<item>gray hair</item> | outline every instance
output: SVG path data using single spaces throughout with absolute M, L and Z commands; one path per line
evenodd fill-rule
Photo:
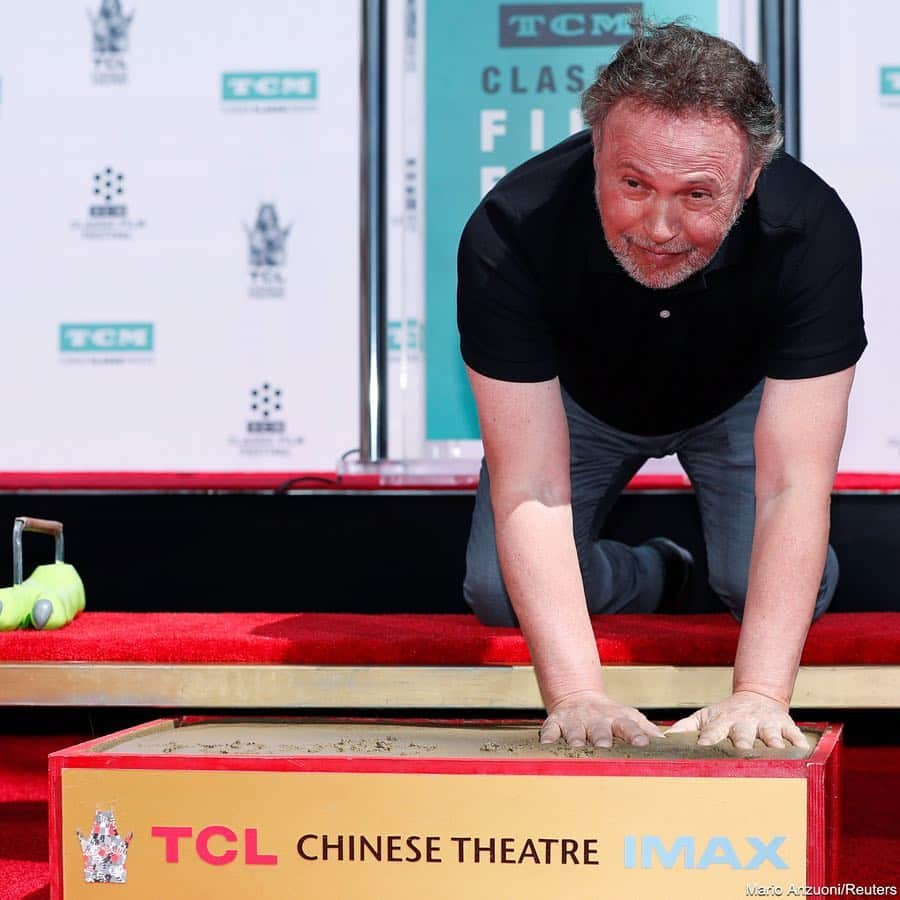
M 582 96 L 582 110 L 586 123 L 596 132 L 615 103 L 624 98 L 671 113 L 680 113 L 689 110 L 711 115 L 728 117 L 747 134 L 751 165 L 767 165 L 783 142 L 780 111 L 774 100 L 762 66 L 752 62 L 733 43 L 677 22 L 657 25 L 636 14 L 632 19 L 633 38 L 619 48 L 611 63 L 599 71 L 597 78 Z

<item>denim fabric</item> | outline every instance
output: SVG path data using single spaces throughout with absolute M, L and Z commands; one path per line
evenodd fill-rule
M 580 407 L 563 389 L 562 395 L 569 428 L 573 532 L 590 613 L 651 612 L 658 607 L 664 587 L 662 558 L 655 549 L 645 546 L 631 547 L 619 542 L 597 539 L 609 511 L 627 483 L 647 459 L 676 455 L 692 482 L 701 513 L 711 587 L 734 617 L 741 620 L 746 593 L 755 516 L 753 433 L 762 393 L 762 382 L 736 404 L 717 418 L 685 431 L 663 436 L 635 436 L 611 428 Z M 467 550 L 464 595 L 467 603 L 485 625 L 516 625 L 517 621 L 500 573 L 490 498 L 489 474 L 483 461 Z M 817 619 L 831 603 L 838 579 L 838 561 L 830 546 L 814 615 Z

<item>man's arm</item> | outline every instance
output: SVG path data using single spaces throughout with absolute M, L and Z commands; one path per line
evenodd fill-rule
M 568 426 L 557 379 L 536 383 L 510 383 L 488 378 L 468 369 L 475 395 L 490 482 L 498 554 L 504 581 L 530 651 L 548 718 L 540 732 L 543 741 L 556 741 L 561 735 L 572 745 L 610 746 L 613 734 L 637 744 L 648 744 L 649 735 L 659 735 L 659 730 L 634 709 L 620 705 L 606 696 L 599 657 L 589 618 L 573 534 L 570 492 Z
M 825 564 L 830 524 L 830 498 L 846 424 L 848 399 L 854 371 L 852 367 L 835 374 L 799 380 L 766 380 L 755 430 L 756 478 L 756 514 L 748 591 L 734 670 L 733 693 L 727 700 L 697 712 L 675 724 L 670 731 L 701 730 L 700 744 L 713 744 L 730 735 L 737 747 L 749 748 L 757 735 L 769 746 L 784 746 L 784 740 L 801 746 L 807 743 L 789 716 L 790 701 Z

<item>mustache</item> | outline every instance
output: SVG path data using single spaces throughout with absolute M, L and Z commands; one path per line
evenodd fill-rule
M 643 241 L 637 238 L 626 235 L 623 235 L 625 241 L 629 244 L 636 246 L 641 249 L 658 253 L 664 253 L 673 255 L 691 252 L 697 249 L 695 246 L 688 244 L 661 247 L 651 242 Z

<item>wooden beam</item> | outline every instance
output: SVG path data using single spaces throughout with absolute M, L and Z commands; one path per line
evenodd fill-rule
M 441 709 L 541 710 L 541 701 L 531 666 L 430 667 L 378 666 L 191 665 L 48 663 L 0 663 L 0 705 L 77 706 L 135 706 L 240 709 L 254 708 Z M 697 708 L 721 699 L 730 693 L 731 667 L 611 666 L 605 668 L 606 687 L 618 701 L 642 708 Z M 900 706 L 900 666 L 801 666 L 792 703 L 799 708 L 895 708 Z

